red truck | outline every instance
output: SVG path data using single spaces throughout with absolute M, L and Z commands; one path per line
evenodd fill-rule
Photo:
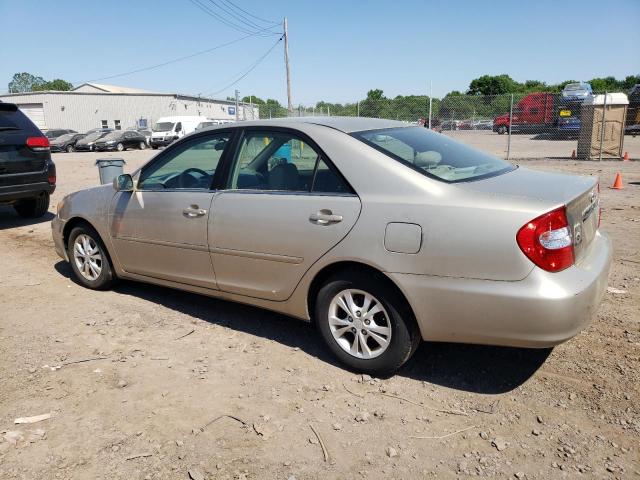
M 513 108 L 513 122 L 511 128 L 512 132 L 518 131 L 537 132 L 549 130 L 554 127 L 555 119 L 555 99 L 556 95 L 549 93 L 532 93 L 521 99 Z M 494 118 L 493 131 L 499 134 L 507 133 L 509 129 L 509 112 Z

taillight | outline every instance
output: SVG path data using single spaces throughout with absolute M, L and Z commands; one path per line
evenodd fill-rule
M 547 271 L 556 272 L 563 270 L 573 265 L 574 261 L 573 241 L 566 215 L 565 207 L 561 207 L 538 217 L 530 221 L 519 230 L 516 237 L 518 245 L 526 256 L 537 266 Z
M 44 136 L 39 137 L 28 137 L 26 141 L 26 145 L 30 148 L 35 151 L 48 151 L 50 147 L 49 139 Z
M 48 178 L 48 183 L 51 185 L 55 185 L 56 183 L 57 178 L 56 175 L 49 175 Z

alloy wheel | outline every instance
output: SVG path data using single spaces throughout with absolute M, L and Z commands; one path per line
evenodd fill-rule
M 95 281 L 100 275 L 102 271 L 102 264 L 103 260 L 102 255 L 98 246 L 94 239 L 85 234 L 79 234 L 74 241 L 73 253 L 75 264 L 78 270 L 83 277 L 90 281 Z
M 357 358 L 364 359 L 371 359 L 377 357 L 385 352 L 389 346 L 392 334 L 392 328 L 389 315 L 380 301 L 372 295 L 364 291 L 355 289 L 347 289 L 336 294 L 329 305 L 328 317 L 329 327 L 335 341 L 344 351 Z

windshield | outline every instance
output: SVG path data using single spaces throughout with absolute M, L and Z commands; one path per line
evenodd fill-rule
M 61 142 L 59 143 L 65 142 L 72 139 L 73 138 L 75 134 L 65 134 L 61 136 L 57 138 L 56 137 L 56 142 Z
M 584 90 L 585 88 L 582 84 L 576 83 L 572 84 L 570 84 L 566 85 L 564 89 L 567 91 L 571 91 Z
M 514 166 L 507 162 L 485 153 L 471 148 L 444 135 L 432 132 L 422 127 L 389 128 L 388 129 L 358 132 L 351 134 L 356 138 L 427 176 L 448 182 L 455 182 L 476 180 L 501 174 L 513 170 Z
M 95 132 L 90 134 L 89 134 L 82 139 L 82 142 L 87 143 L 94 141 L 100 138 L 103 134 L 102 132 Z
M 163 132 L 170 131 L 174 128 L 174 123 L 172 122 L 159 122 L 161 123 L 156 123 L 153 129 L 154 132 Z
M 101 139 L 106 140 L 114 140 L 119 138 L 122 134 L 122 132 L 120 131 L 115 131 L 108 134 Z

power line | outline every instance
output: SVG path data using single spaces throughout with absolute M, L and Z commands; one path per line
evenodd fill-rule
M 218 45 L 214 47 L 191 54 L 173 59 L 162 63 L 144 67 L 126 72 L 85 81 L 77 82 L 71 82 L 75 85 L 76 84 L 86 83 L 110 79 L 131 75 L 133 74 L 151 70 L 201 55 L 205 54 L 236 43 L 248 38 L 258 35 L 258 31 L 257 33 L 252 33 L 231 41 Z
M 272 20 L 267 20 L 252 14 L 246 10 L 242 8 L 230 0 L 222 0 L 226 3 L 229 4 L 247 15 L 265 23 L 277 25 L 281 23 L 280 22 L 270 21 Z
M 254 33 L 266 37 L 272 35 L 279 35 L 279 33 L 270 31 L 269 29 L 274 28 L 273 26 L 257 31 L 253 28 L 248 28 L 244 26 L 236 24 L 236 23 L 224 17 L 203 3 L 201 3 L 201 0 L 188 0 L 193 4 L 199 8 L 208 15 L 220 22 L 242 33 Z
M 230 8 L 224 5 L 225 4 L 220 4 L 214 0 L 209 0 L 209 2 L 217 7 L 224 12 L 229 14 L 234 18 L 250 28 L 256 28 L 258 29 L 263 28 L 263 25 L 259 25 L 254 22 L 247 17 L 241 14 L 229 9 Z
M 254 69 L 258 67 L 261 62 L 271 53 L 283 38 L 282 35 L 267 51 L 267 52 L 257 59 L 249 68 L 249 69 L 238 78 L 231 83 L 220 89 L 214 92 L 204 95 L 206 97 L 211 97 L 220 93 L 235 85 L 251 73 Z

